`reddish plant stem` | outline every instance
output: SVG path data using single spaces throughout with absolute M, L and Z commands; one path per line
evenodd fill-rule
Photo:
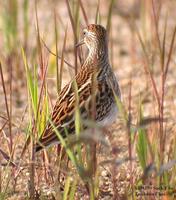
M 5 104 L 7 115 L 8 119 L 9 131 L 10 142 L 9 146 L 10 154 L 12 153 L 12 149 L 13 145 L 11 130 L 11 111 L 9 111 L 9 108 L 8 103 L 6 90 L 5 85 L 3 74 L 1 62 L 0 63 L 0 70 L 2 85 L 4 94 Z

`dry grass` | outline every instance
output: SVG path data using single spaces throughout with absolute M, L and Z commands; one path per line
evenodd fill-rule
M 0 4 L 0 53 L 0 95 L 1 99 L 0 106 L 0 199 L 119 199 L 137 199 L 142 198 L 140 192 L 153 192 L 152 196 L 144 196 L 144 199 L 159 199 L 159 191 L 162 199 L 174 199 L 174 194 L 176 182 L 176 171 L 175 164 L 176 147 L 175 128 L 176 102 L 175 37 L 176 29 L 175 16 L 175 9 L 176 4 L 174 0 L 162 1 L 152 0 L 116 2 L 112 0 L 89 1 L 77 0 L 47 1 L 7 0 Z M 78 72 L 86 54 L 86 49 L 77 50 L 75 45 L 79 40 L 82 27 L 95 22 L 99 23 L 107 27 L 109 34 L 110 59 L 115 72 L 120 82 L 123 98 L 122 106 L 117 98 L 117 105 L 119 109 L 119 118 L 108 130 L 105 137 L 93 124 L 94 138 L 90 132 L 78 140 L 73 138 L 70 145 L 61 142 L 66 147 L 61 150 L 55 146 L 37 154 L 33 150 L 34 142 L 42 132 L 60 89 Z M 95 155 L 97 164 L 92 162 L 90 144 L 95 140 L 97 144 Z M 79 136 L 80 121 L 78 113 L 75 122 Z M 27 137 L 30 143 L 21 157 Z M 81 148 L 81 144 L 85 144 L 85 140 L 88 144 Z M 150 189 L 140 189 L 149 186 Z

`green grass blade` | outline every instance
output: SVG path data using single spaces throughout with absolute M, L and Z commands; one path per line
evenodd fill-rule
M 146 169 L 147 163 L 147 157 L 148 153 L 147 142 L 146 133 L 144 129 L 139 129 L 138 132 L 138 137 L 137 148 L 136 148 L 139 160 L 140 163 L 144 171 L 145 167 Z
M 100 0 L 98 0 L 98 2 L 96 12 L 95 20 L 95 24 L 100 24 L 101 23 L 100 16 L 99 6 L 100 4 Z
M 32 74 L 30 70 L 27 62 L 27 58 L 26 57 L 23 48 L 22 50 L 22 55 L 23 59 L 26 72 L 27 82 L 27 86 L 30 96 L 32 102 L 32 106 L 35 118 L 35 120 L 37 115 L 38 99 L 38 92 L 37 75 L 37 70 L 35 64 L 34 67 L 34 76 L 32 76 Z
M 63 196 L 63 200 L 67 200 L 68 198 L 69 191 L 70 189 L 71 181 L 71 177 L 68 176 L 65 183 L 64 191 Z
M 40 135 L 39 133 L 39 137 L 40 137 L 46 125 L 49 113 L 49 107 L 48 102 L 47 89 L 46 89 L 44 94 L 43 101 L 43 102 L 41 106 L 41 113 L 39 121 L 38 119 L 39 125 L 39 130 L 38 128 Z
M 71 187 L 70 190 L 69 200 L 73 200 L 76 198 L 74 198 L 76 191 L 77 186 L 76 188 L 77 185 L 77 180 L 76 178 L 73 182 Z
M 60 133 L 59 133 L 58 129 L 54 126 L 53 122 L 49 119 L 49 121 L 51 124 L 58 138 L 62 145 L 65 149 L 70 159 L 74 165 L 76 167 L 77 167 L 77 163 L 76 158 L 74 154 L 71 150 L 72 149 L 68 148 L 66 143 L 64 139 Z

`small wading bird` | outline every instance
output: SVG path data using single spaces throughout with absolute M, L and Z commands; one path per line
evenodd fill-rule
M 77 46 L 84 44 L 86 45 L 89 51 L 88 55 L 84 63 L 81 68 L 80 72 L 75 76 L 73 80 L 68 83 L 62 90 L 59 95 L 52 113 L 51 118 L 52 123 L 48 122 L 48 123 L 40 138 L 35 147 L 35 150 L 38 151 L 45 147 L 46 147 L 55 143 L 59 143 L 59 139 L 54 130 L 54 126 L 56 128 L 63 138 L 66 138 L 67 134 L 75 134 L 75 115 L 76 105 L 80 106 L 79 107 L 80 115 L 83 120 L 92 119 L 92 115 L 95 122 L 100 126 L 105 127 L 115 121 L 118 111 L 117 106 L 115 100 L 116 95 L 119 99 L 121 98 L 120 89 L 117 80 L 109 62 L 108 51 L 108 46 L 107 33 L 105 28 L 100 25 L 90 24 L 83 31 L 83 40 Z

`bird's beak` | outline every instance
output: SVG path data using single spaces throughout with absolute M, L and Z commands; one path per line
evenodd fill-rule
M 83 39 L 74 46 L 78 47 L 84 44 L 84 40 Z

